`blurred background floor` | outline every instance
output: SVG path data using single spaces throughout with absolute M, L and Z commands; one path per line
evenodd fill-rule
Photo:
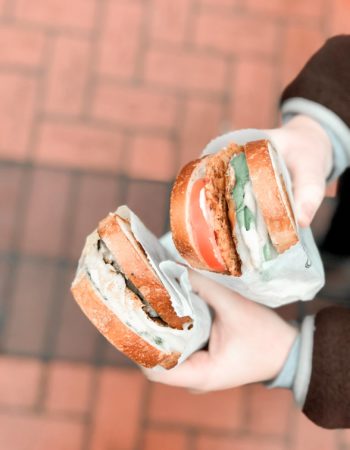
M 227 130 L 245 127 L 272 127 L 278 123 L 277 105 L 280 91 L 328 36 L 350 30 L 350 0 L 31 0 L 0 0 L 0 446 L 1 450 L 231 450 L 329 450 L 350 448 L 350 432 L 324 431 L 311 424 L 295 408 L 289 391 L 268 391 L 258 386 L 198 396 L 181 390 L 147 383 L 135 366 L 109 346 L 79 311 L 68 290 L 86 234 L 94 228 L 98 220 L 118 205 L 126 202 L 158 236 L 168 229 L 167 213 L 171 183 L 181 165 L 197 156 L 209 139 Z M 326 229 L 335 204 L 331 201 L 325 202 L 315 221 L 315 232 L 320 238 Z M 281 313 L 289 319 L 324 306 L 324 299 L 307 305 L 289 305 Z

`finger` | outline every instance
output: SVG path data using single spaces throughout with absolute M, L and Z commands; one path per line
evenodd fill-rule
M 192 355 L 183 363 L 177 367 L 168 371 L 157 371 L 150 369 L 143 369 L 143 371 L 147 377 L 152 381 L 179 387 L 183 387 L 196 390 L 203 390 L 207 384 L 211 368 L 209 352 L 204 351 L 199 351 Z
M 325 180 L 324 173 L 313 166 L 309 163 L 305 163 L 305 161 L 299 160 L 298 162 L 294 162 L 294 166 L 291 169 L 294 187 L 294 195 L 297 220 L 301 227 L 309 226 L 325 195 Z
M 217 317 L 223 317 L 232 311 L 233 304 L 245 301 L 245 299 L 235 292 L 208 278 L 192 270 L 189 270 L 189 277 L 193 290 L 207 303 L 214 309 Z

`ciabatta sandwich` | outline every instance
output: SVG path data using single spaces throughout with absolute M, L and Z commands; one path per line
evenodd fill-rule
M 261 270 L 263 264 L 289 249 L 299 241 L 295 220 L 276 152 L 268 140 L 258 140 L 239 146 L 233 143 L 217 153 L 191 162 L 183 168 L 177 178 L 172 190 L 170 214 L 171 229 L 175 245 L 179 253 L 192 267 L 235 276 L 240 276 L 244 270 Z
M 133 234 L 129 221 L 116 213 L 107 216 L 93 233 L 88 236 L 72 286 L 73 296 L 85 314 L 104 336 L 118 349 L 138 364 L 148 368 L 159 366 L 169 369 L 177 364 L 191 335 L 194 323 L 192 317 L 178 315 L 174 310 L 169 293 L 152 267 L 145 251 Z

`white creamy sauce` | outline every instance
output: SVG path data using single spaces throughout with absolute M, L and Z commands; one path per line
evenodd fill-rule
M 140 306 L 136 306 L 134 301 L 129 298 L 128 291 L 123 276 L 117 273 L 113 267 L 109 264 L 105 264 L 100 253 L 97 248 L 98 235 L 94 243 L 90 248 L 89 252 L 85 255 L 84 265 L 86 270 L 90 275 L 94 285 L 101 295 L 105 304 L 121 321 L 154 347 L 166 352 L 170 352 L 177 351 L 182 353 L 189 338 L 190 330 L 179 330 L 160 325 L 150 319 Z M 162 340 L 161 344 L 159 338 Z
M 260 209 L 257 205 L 253 192 L 252 184 L 249 180 L 244 187 L 244 205 L 248 207 L 253 213 L 255 217 L 255 223 L 251 222 L 249 231 L 243 226 L 241 229 L 237 223 L 236 229 L 236 233 L 239 244 L 238 246 L 238 250 L 245 267 L 249 268 L 253 267 L 259 269 L 264 261 L 263 247 L 268 242 L 268 233 L 265 222 Z M 240 229 L 237 234 L 237 229 Z M 241 244 L 243 240 L 244 245 Z

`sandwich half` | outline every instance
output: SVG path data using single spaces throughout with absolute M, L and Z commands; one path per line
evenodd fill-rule
M 169 369 L 176 365 L 189 337 L 188 334 L 193 326 L 191 317 L 179 317 L 173 308 L 169 294 L 153 269 L 144 250 L 133 234 L 129 222 L 117 214 L 111 214 L 102 221 L 94 232 L 88 236 L 72 286 L 73 296 L 85 314 L 104 336 L 119 350 L 138 364 L 148 368 L 159 366 Z
M 233 144 L 218 153 L 191 162 L 184 167 L 178 176 L 172 190 L 170 208 L 170 222 L 173 239 L 176 247 L 180 254 L 195 268 L 236 275 L 240 275 L 240 262 L 232 236 L 227 210 L 228 209 L 225 197 L 226 173 L 229 162 L 233 155 L 241 150 L 237 145 Z
M 264 263 L 273 259 L 294 245 L 299 241 L 296 223 L 276 152 L 268 140 L 252 141 L 243 146 L 233 144 L 213 155 L 206 156 L 185 166 L 178 176 L 173 188 L 171 200 L 171 226 L 174 242 L 179 252 L 192 267 L 235 276 L 239 276 L 246 270 L 261 270 Z

